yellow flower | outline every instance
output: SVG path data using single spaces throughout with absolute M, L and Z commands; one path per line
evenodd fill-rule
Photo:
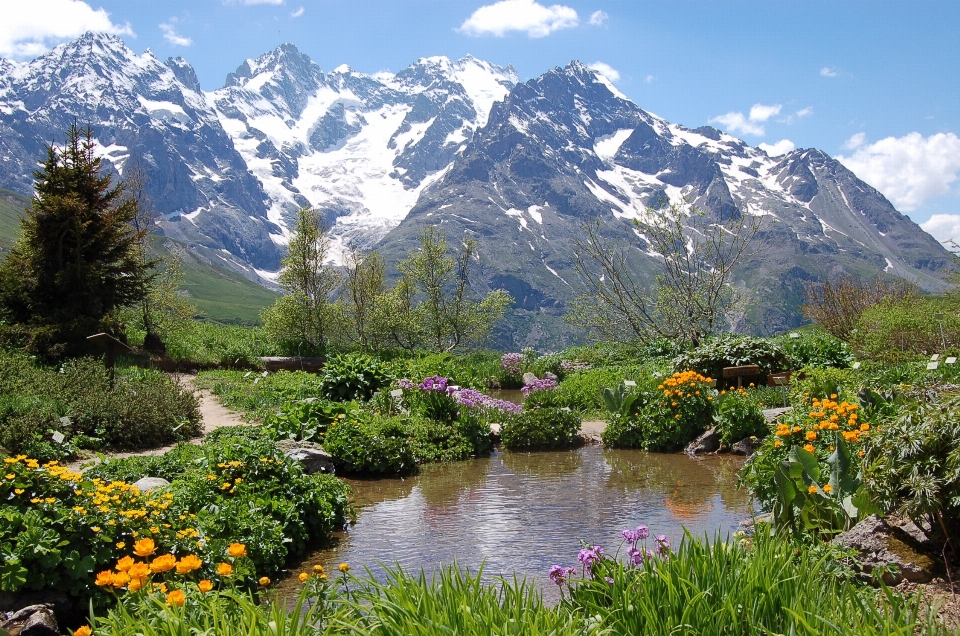
M 98 526 L 94 526 L 90 529 L 95 533 L 99 533 L 101 530 L 102 529 Z
M 304 582 L 308 580 L 309 578 L 309 574 L 305 572 L 301 572 L 298 577 L 298 578 L 300 582 Z
M 128 573 L 132 579 L 141 579 L 150 575 L 150 567 L 145 562 L 136 562 L 129 567 Z
M 15 474 L 6 474 L 5 476 L 7 480 L 11 480 L 15 479 Z
M 313 570 L 315 574 L 321 574 L 325 571 L 324 570 L 323 566 L 319 564 L 313 566 Z
M 825 484 L 822 489 L 825 493 L 829 493 L 832 492 L 833 488 L 830 484 Z
M 14 491 L 16 495 L 21 495 L 24 493 L 24 489 L 15 489 Z
M 134 563 L 133 557 L 127 556 L 118 560 L 115 567 L 117 571 L 125 572 L 129 570 Z
M 91 628 L 87 625 L 85 625 L 80 627 L 73 632 L 73 636 L 91 636 L 92 632 Z
M 166 572 L 176 567 L 176 557 L 172 554 L 165 554 L 158 557 L 151 562 L 150 566 L 150 570 L 157 573 Z
M 816 451 L 815 450 L 814 447 L 810 444 L 806 444 L 803 448 L 808 452 L 812 453 Z
M 116 543 L 116 548 L 120 550 L 124 549 L 125 547 L 125 542 L 121 541 Z
M 813 441 L 817 439 L 817 433 L 814 431 L 808 431 L 805 436 L 805 438 L 809 441 Z
M 339 564 L 338 569 L 341 573 L 345 573 L 349 571 L 350 567 L 348 563 L 344 562 L 343 562 Z
M 99 572 L 96 576 L 95 585 L 102 587 L 106 586 L 111 585 L 113 578 L 113 572 L 109 570 Z
M 809 494 L 813 494 L 817 492 L 817 487 L 814 485 L 810 485 L 808 488 L 808 492 Z
M 239 543 L 231 543 L 228 549 L 228 555 L 235 558 L 242 557 L 246 556 L 247 553 L 245 544 Z
M 123 572 L 118 572 L 113 574 L 111 583 L 113 587 L 120 588 L 124 586 L 130 582 L 130 577 L 127 573 Z
M 173 590 L 167 594 L 166 601 L 169 606 L 182 606 L 185 601 L 185 593 L 181 590 Z
M 128 585 L 128 591 L 134 592 L 140 590 L 143 586 L 145 584 L 146 578 L 131 578 L 131 579 Z
M 213 582 L 207 579 L 205 579 L 198 582 L 198 586 L 199 590 L 203 593 L 207 593 L 213 589 Z
M 226 490 L 231 488 L 232 484 L 229 482 L 224 482 L 221 487 L 221 490 Z
M 258 582 L 260 586 L 265 586 L 263 587 L 270 585 L 271 581 L 268 577 L 264 576 L 259 578 Z
M 191 554 L 180 559 L 180 560 L 176 565 L 176 569 L 179 574 L 186 574 L 202 567 L 203 562 L 195 555 Z
M 137 540 L 134 545 L 134 552 L 137 556 L 146 557 L 152 555 L 156 549 L 155 544 L 153 539 L 148 537 L 143 539 Z
M 219 563 L 217 570 L 218 574 L 222 576 L 230 576 L 233 572 L 233 567 L 228 563 Z
M 780 447 L 782 446 L 782 442 L 781 440 L 777 440 L 774 442 L 774 446 L 776 447 Z

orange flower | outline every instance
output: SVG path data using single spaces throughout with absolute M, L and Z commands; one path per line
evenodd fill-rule
M 242 557 L 246 556 L 247 553 L 245 544 L 239 543 L 231 543 L 228 549 L 228 555 L 235 558 Z
M 112 577 L 111 585 L 116 588 L 120 588 L 124 586 L 130 582 L 130 576 L 124 572 L 116 572 Z
M 132 579 L 144 578 L 150 575 L 150 568 L 145 562 L 136 562 L 128 568 L 128 573 L 131 578 Z
M 299 581 L 302 582 L 306 582 L 309 578 L 309 574 L 305 572 L 301 572 L 298 577 Z
M 813 494 L 817 492 L 817 487 L 814 485 L 810 485 L 808 488 L 808 492 L 809 494 Z
M 124 572 L 128 571 L 134 563 L 134 560 L 129 555 L 118 560 L 115 568 L 117 571 Z
M 186 574 L 202 567 L 203 563 L 196 555 L 191 554 L 182 558 L 176 565 L 177 572 L 180 574 Z
M 108 570 L 97 573 L 95 584 L 101 587 L 107 586 L 112 584 L 113 576 L 113 571 Z
M 73 632 L 73 636 L 91 636 L 92 632 L 91 628 L 87 625 L 85 625 L 80 627 Z
M 313 566 L 313 570 L 315 574 L 322 574 L 324 571 L 323 565 L 317 564 Z
M 774 442 L 774 446 L 778 448 L 782 446 L 782 442 L 781 440 L 777 440 Z
M 825 493 L 829 493 L 832 492 L 833 488 L 830 484 L 825 484 L 822 489 Z
M 338 569 L 341 573 L 347 573 L 350 569 L 349 563 L 343 562 L 339 564 Z
M 172 554 L 166 554 L 158 557 L 151 562 L 150 569 L 152 572 L 159 573 L 168 571 L 176 567 L 176 557 Z
M 810 444 L 807 444 L 802 448 L 808 452 L 813 453 L 815 452 L 815 448 Z
M 271 581 L 268 577 L 264 576 L 260 577 L 258 581 L 260 585 L 265 587 L 266 586 L 270 585 Z
M 134 592 L 140 590 L 143 586 L 146 579 L 136 578 L 132 578 L 129 583 L 128 588 L 129 591 Z
M 146 557 L 152 555 L 156 548 L 153 539 L 148 537 L 143 539 L 137 540 L 134 545 L 134 552 L 137 556 Z
M 166 601 L 169 606 L 182 606 L 185 601 L 185 593 L 181 590 L 173 590 L 167 594 Z
M 233 572 L 233 567 L 228 563 L 219 563 L 217 570 L 218 574 L 222 576 L 230 576 Z
M 213 582 L 207 579 L 205 579 L 198 582 L 198 586 L 199 590 L 203 593 L 207 593 L 213 589 Z

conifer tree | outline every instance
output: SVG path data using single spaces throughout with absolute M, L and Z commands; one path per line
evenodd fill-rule
M 102 173 L 101 159 L 96 156 L 92 130 L 74 125 L 69 128 L 64 146 L 49 145 L 43 167 L 35 172 L 35 197 L 21 222 L 22 235 L 0 268 L 0 308 L 6 321 L 19 326 L 28 337 L 28 349 L 54 358 L 83 350 L 86 337 L 102 330 L 110 331 L 114 311 L 138 302 L 144 293 L 152 264 L 141 257 L 139 250 L 145 229 L 136 229 L 131 223 L 137 216 L 137 201 L 124 196 L 123 182 L 114 184 L 111 175 Z

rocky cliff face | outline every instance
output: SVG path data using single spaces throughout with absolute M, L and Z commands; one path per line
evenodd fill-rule
M 557 345 L 576 337 L 559 319 L 578 287 L 570 253 L 585 222 L 599 222 L 603 233 L 633 241 L 635 267 L 650 273 L 654 264 L 631 223 L 659 204 L 689 201 L 719 219 L 741 214 L 764 218 L 763 251 L 744 267 L 737 281 L 755 301 L 749 313 L 731 317 L 735 327 L 762 332 L 796 326 L 802 282 L 850 273 L 866 276 L 885 271 L 936 289 L 950 257 L 937 242 L 839 163 L 817 149 L 799 150 L 775 158 L 711 127 L 688 129 L 642 110 L 602 77 L 577 61 L 520 84 L 514 70 L 474 59 L 425 58 L 395 74 L 364 75 L 344 66 L 325 72 L 289 43 L 240 65 L 219 90 L 203 92 L 189 63 L 179 58 L 161 62 L 149 50 L 137 56 L 114 36 L 90 33 L 26 64 L 0 60 L 0 185 L 29 195 L 36 161 L 73 121 L 93 126 L 101 155 L 117 173 L 137 161 L 148 174 L 147 190 L 163 219 L 162 230 L 257 280 L 268 282 L 275 275 L 295 209 L 308 204 L 322 210 L 338 245 L 376 246 L 394 262 L 416 247 L 416 236 L 425 224 L 439 224 L 452 240 L 467 232 L 480 240 L 481 256 L 476 281 L 481 288 L 506 288 L 517 300 L 511 325 L 497 335 L 502 346 Z

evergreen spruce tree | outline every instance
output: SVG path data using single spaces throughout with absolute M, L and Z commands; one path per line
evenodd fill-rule
M 137 215 L 137 201 L 124 196 L 123 182 L 114 184 L 110 173 L 102 174 L 101 159 L 96 156 L 92 131 L 74 125 L 68 130 L 65 146 L 50 145 L 42 168 L 35 173 L 35 197 L 21 224 L 22 235 L 0 268 L 0 309 L 6 322 L 17 326 L 28 338 L 27 346 L 32 352 L 54 357 L 84 351 L 86 337 L 102 330 L 110 331 L 115 310 L 139 302 L 146 290 L 152 264 L 139 253 L 145 229 L 137 229 L 131 224 Z

